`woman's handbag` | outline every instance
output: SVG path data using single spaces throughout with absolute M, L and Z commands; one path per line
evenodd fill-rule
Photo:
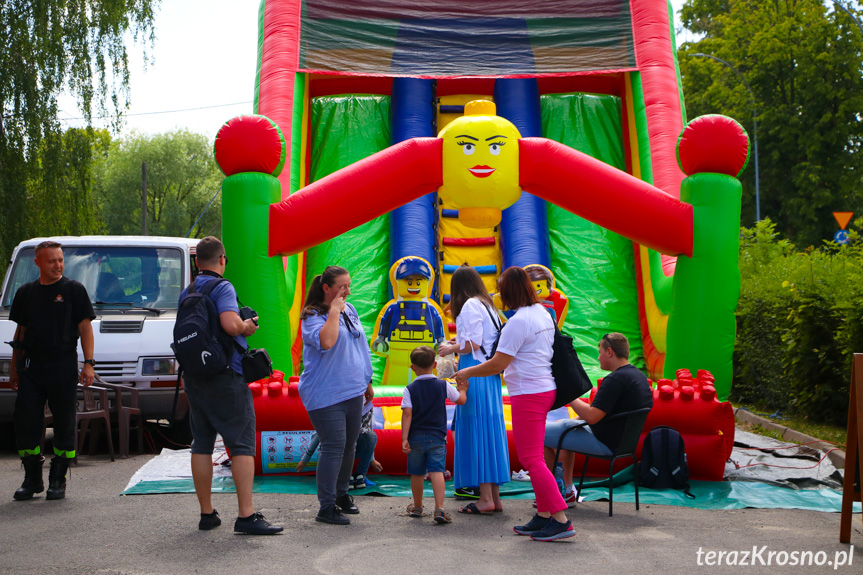
M 551 409 L 557 409 L 569 403 L 588 392 L 592 389 L 592 384 L 583 367 L 574 348 L 572 338 L 562 333 L 555 323 L 555 334 L 552 348 L 553 352 L 551 363 L 552 374 L 556 384 L 556 397 Z

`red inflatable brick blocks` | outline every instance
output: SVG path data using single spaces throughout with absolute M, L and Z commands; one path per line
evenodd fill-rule
M 684 439 L 692 479 L 718 481 L 723 479 L 725 463 L 731 453 L 734 440 L 734 417 L 730 403 L 718 401 L 710 372 L 701 371 L 694 377 L 687 371 L 679 371 L 675 380 L 666 379 L 657 381 L 653 391 L 654 405 L 642 433 L 642 439 L 654 426 L 665 425 L 676 428 Z M 258 453 L 256 457 L 256 474 L 293 474 L 303 450 L 307 447 L 313 426 L 299 396 L 297 376 L 285 381 L 283 373 L 276 371 L 270 379 L 250 384 L 255 406 Z M 401 452 L 401 429 L 376 429 L 378 439 L 374 457 L 383 464 L 386 474 L 405 474 L 407 457 Z M 399 418 L 401 395 L 374 398 L 375 407 L 389 412 L 388 418 L 395 421 Z M 588 474 L 593 475 L 606 475 L 609 462 L 593 458 L 589 463 Z M 510 462 L 513 471 L 521 470 L 511 431 L 507 431 Z M 453 452 L 452 433 L 448 432 L 447 469 L 452 470 Z M 577 456 L 574 467 L 577 476 L 583 466 L 584 458 Z M 508 420 L 509 398 L 503 397 L 505 416 Z M 631 464 L 629 459 L 616 465 L 615 472 Z M 310 465 L 304 473 L 312 473 L 315 465 Z
M 705 370 L 699 370 L 694 378 L 688 370 L 678 370 L 676 380 L 663 379 L 656 381 L 653 393 L 654 405 L 645 423 L 642 438 L 654 427 L 662 425 L 673 427 L 681 434 L 685 444 L 691 480 L 719 481 L 723 479 L 726 460 L 730 457 L 734 442 L 735 422 L 731 403 L 717 400 L 712 374 Z M 640 458 L 641 444 L 637 452 Z M 580 469 L 577 461 L 574 469 Z M 595 394 L 595 389 L 591 394 L 591 400 Z M 595 469 L 592 463 L 589 469 Z

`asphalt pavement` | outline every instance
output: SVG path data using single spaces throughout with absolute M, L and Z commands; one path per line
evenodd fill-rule
M 585 502 L 569 512 L 577 531 L 577 537 L 547 544 L 514 535 L 512 525 L 528 520 L 533 512 L 529 500 L 504 500 L 505 512 L 489 516 L 456 515 L 452 525 L 434 525 L 429 501 L 423 519 L 410 519 L 405 513 L 406 499 L 368 496 L 355 498 L 361 511 L 348 527 L 316 523 L 317 499 L 309 495 L 255 494 L 255 505 L 269 520 L 286 526 L 283 534 L 266 538 L 233 534 L 236 500 L 233 494 L 216 494 L 215 505 L 224 520 L 222 526 L 210 532 L 197 531 L 198 509 L 194 494 L 120 496 L 133 473 L 153 456 L 142 455 L 112 462 L 104 455 L 82 456 L 69 481 L 66 500 L 45 501 L 44 493 L 29 501 L 17 502 L 11 498 L 24 476 L 16 454 L 4 451 L 0 456 L 0 574 L 49 574 L 150 575 L 282 573 L 291 574 L 517 574 L 578 572 L 582 574 L 661 573 L 860 573 L 863 568 L 863 529 L 859 512 L 854 519 L 851 546 L 838 543 L 840 514 L 793 510 L 705 511 L 672 506 L 642 505 L 638 512 L 632 503 L 616 503 L 614 517 L 608 517 L 608 502 Z M 460 502 L 447 500 L 448 509 L 454 512 Z

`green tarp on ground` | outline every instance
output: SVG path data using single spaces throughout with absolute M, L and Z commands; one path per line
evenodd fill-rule
M 687 498 L 682 491 L 639 489 L 640 505 L 659 504 L 710 510 L 723 510 L 749 508 L 770 509 L 798 509 L 831 512 L 840 512 L 842 496 L 840 492 L 830 489 L 798 490 L 779 487 L 758 482 L 736 481 L 711 482 L 693 481 L 690 486 L 695 499 Z M 316 493 L 315 476 L 273 476 L 255 478 L 254 492 L 312 495 Z M 377 495 L 411 498 L 410 478 L 406 476 L 371 476 L 377 483 L 376 487 L 351 492 L 356 496 Z M 195 493 L 192 478 L 161 481 L 143 481 L 124 491 L 123 495 L 157 494 L 164 493 Z M 534 495 L 529 483 L 511 482 L 501 487 L 501 497 L 511 499 L 533 499 Z M 614 487 L 614 506 L 634 504 L 634 488 L 632 482 Z M 588 489 L 586 485 L 583 495 L 585 501 L 608 500 L 608 487 L 593 487 Z M 235 493 L 233 480 L 225 477 L 213 479 L 213 493 Z M 446 497 L 453 497 L 452 482 L 447 482 Z M 427 481 L 424 496 L 432 497 L 431 485 Z M 860 512 L 860 504 L 855 502 L 855 512 Z

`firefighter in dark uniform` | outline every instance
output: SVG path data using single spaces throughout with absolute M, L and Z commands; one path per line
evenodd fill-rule
M 94 378 L 94 340 L 91 322 L 95 314 L 85 287 L 80 283 L 63 276 L 64 268 L 63 252 L 59 243 L 47 241 L 37 245 L 35 262 L 40 271 L 39 279 L 21 286 L 15 294 L 9 318 L 18 324 L 14 338 L 10 377 L 11 390 L 17 390 L 14 419 L 17 446 L 25 471 L 25 480 L 14 495 L 14 500 L 27 500 L 44 490 L 42 471 L 43 459 L 40 446 L 44 422 L 44 410 L 46 401 L 54 419 L 53 457 L 50 467 L 47 500 L 65 498 L 66 474 L 70 460 L 75 457 L 77 382 L 89 387 Z M 78 373 L 77 341 L 80 336 L 85 365 Z

